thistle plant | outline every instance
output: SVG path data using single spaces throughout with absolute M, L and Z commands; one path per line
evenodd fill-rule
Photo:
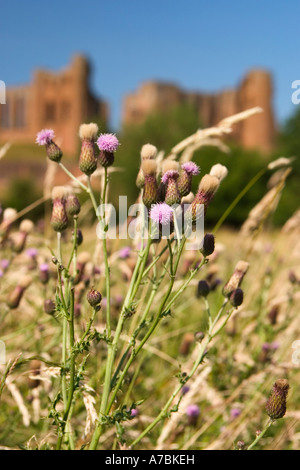
M 109 201 L 114 175 L 114 165 L 122 148 L 115 134 L 100 134 L 96 123 L 80 125 L 81 150 L 77 163 L 82 175 L 77 178 L 64 164 L 62 151 L 55 143 L 54 131 L 46 128 L 37 135 L 37 144 L 45 146 L 47 157 L 56 163 L 70 179 L 69 185 L 53 187 L 51 216 L 48 222 L 52 229 L 52 238 L 47 246 L 47 257 L 33 242 L 34 227 L 26 219 L 18 227 L 14 255 L 27 257 L 27 249 L 32 250 L 27 265 L 27 275 L 11 286 L 6 298 L 7 308 L 13 311 L 24 303 L 34 281 L 38 283 L 43 299 L 39 308 L 46 325 L 55 325 L 56 334 L 44 355 L 40 338 L 38 357 L 30 357 L 33 400 L 38 392 L 46 366 L 52 382 L 49 397 L 48 422 L 55 432 L 49 441 L 49 449 L 97 449 L 123 447 L 135 449 L 148 444 L 147 438 L 162 430 L 158 443 L 163 443 L 172 430 L 187 427 L 182 439 L 190 439 L 189 433 L 196 433 L 205 415 L 205 406 L 192 394 L 207 363 L 213 363 L 216 355 L 215 350 L 233 318 L 238 318 L 248 294 L 247 273 L 252 270 L 247 258 L 239 260 L 235 254 L 235 266 L 225 280 L 221 279 L 215 264 L 219 251 L 215 233 L 201 233 L 201 240 L 196 239 L 198 221 L 209 210 L 217 191 L 222 191 L 222 182 L 229 172 L 223 164 L 214 165 L 208 174 L 201 175 L 196 194 L 191 193 L 192 184 L 199 176 L 200 168 L 194 161 L 180 161 L 178 149 L 162 161 L 158 160 L 158 150 L 148 142 L 141 149 L 136 181 L 144 207 L 136 219 L 142 223 L 132 243 L 123 243 L 111 235 L 112 224 L 103 207 Z M 174 379 L 162 387 L 159 405 L 148 420 L 142 420 L 144 402 L 149 403 L 156 372 L 152 375 L 148 393 L 143 393 L 137 385 L 153 351 L 168 360 L 176 370 Z M 286 380 L 277 380 L 266 407 L 271 423 L 285 415 L 288 384 Z M 169 327 L 180 315 L 185 317 L 177 356 L 172 357 L 155 346 L 171 338 L 172 331 Z M 1 242 L 5 247 L 10 241 L 10 231 L 14 219 L 10 217 L 2 227 Z M 85 223 L 82 199 L 87 210 L 92 210 L 97 223 L 97 232 Z M 190 233 L 178 220 L 180 210 L 197 242 L 192 250 L 188 249 Z M 191 301 L 195 302 L 198 315 L 196 324 L 190 325 L 189 312 Z M 240 407 L 231 406 L 230 420 L 238 420 L 241 415 Z M 1 278 L 7 275 L 11 262 L 2 259 Z M 83 407 L 88 414 L 84 431 L 80 419 Z M 266 428 L 249 447 L 253 447 L 266 432 Z M 129 217 L 124 225 L 133 223 Z

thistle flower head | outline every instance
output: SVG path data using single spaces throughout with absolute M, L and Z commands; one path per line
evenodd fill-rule
M 144 160 L 141 165 L 141 168 L 144 175 L 155 175 L 157 170 L 157 165 L 155 160 Z
M 197 291 L 197 297 L 207 297 L 210 291 L 210 289 L 208 284 L 205 280 L 201 280 L 198 282 Z
M 274 383 L 271 394 L 266 404 L 266 410 L 269 417 L 273 420 L 280 419 L 285 415 L 286 411 L 286 402 L 289 389 L 289 384 L 287 379 L 279 379 Z
M 238 307 L 243 303 L 243 299 L 244 295 L 243 294 L 243 290 L 239 288 L 238 288 L 234 290 L 233 291 L 230 295 L 230 302 L 232 306 L 237 308 Z
M 213 165 L 210 171 L 210 175 L 217 177 L 220 182 L 226 177 L 228 173 L 228 170 L 224 165 L 218 164 L 214 165 Z
M 101 293 L 98 291 L 92 288 L 88 293 L 87 295 L 87 299 L 90 305 L 95 308 L 96 307 L 101 303 L 102 297 Z
M 56 199 L 63 199 L 67 195 L 67 191 L 65 187 L 63 186 L 55 186 L 52 190 L 52 195 L 51 193 L 52 201 L 53 201 Z
M 112 134 L 108 133 L 106 134 L 101 134 L 98 139 L 97 142 L 99 149 L 107 152 L 112 153 L 116 151 L 120 144 L 115 134 Z
M 131 251 L 131 247 L 130 246 L 126 246 L 122 248 L 121 248 L 118 255 L 119 255 L 119 258 L 124 259 L 128 258 L 130 255 Z
M 213 234 L 207 233 L 209 234 L 205 234 L 201 250 L 200 250 L 204 257 L 206 257 L 210 255 L 214 252 L 215 246 L 215 238 Z
M 44 129 L 38 133 L 36 139 L 36 143 L 39 145 L 44 145 L 46 148 L 47 155 L 49 159 L 58 163 L 61 159 L 63 155 L 62 151 L 53 140 L 55 136 L 53 130 L 51 129 Z
M 151 159 L 155 159 L 157 154 L 157 149 L 155 146 L 148 143 L 148 144 L 143 145 L 141 151 L 141 159 L 144 160 Z
M 167 173 L 166 171 L 162 177 L 162 182 L 165 184 L 167 184 L 170 178 L 174 180 L 178 179 L 179 175 L 178 171 L 176 170 L 168 170 Z
M 50 144 L 53 140 L 55 136 L 53 129 L 44 129 L 37 133 L 36 142 L 38 145 L 45 145 Z
M 220 183 L 219 179 L 215 176 L 206 174 L 207 175 L 204 175 L 200 182 L 199 186 L 198 191 L 208 196 L 213 196 L 216 192 L 219 187 Z
M 169 159 L 167 159 L 162 162 L 162 172 L 163 174 L 170 170 L 174 170 L 178 171 L 179 169 L 179 165 L 177 161 Z
M 141 165 L 141 169 L 144 175 L 144 185 L 143 198 L 143 202 L 148 209 L 153 204 L 157 203 L 159 199 L 158 184 L 157 185 L 156 175 L 157 165 L 155 160 L 151 160 L 143 160 Z
M 26 219 L 22 221 L 19 228 L 21 232 L 28 234 L 33 231 L 34 226 L 33 222 L 31 220 L 27 219 Z
M 55 302 L 51 299 L 46 299 L 44 302 L 44 311 L 49 315 L 54 315 L 56 310 L 56 306 Z
M 0 265 L 3 270 L 6 270 L 8 267 L 10 263 L 8 259 L 3 259 L 0 261 Z
M 68 195 L 66 201 L 66 210 L 68 214 L 68 215 L 73 216 L 73 217 L 78 215 L 80 212 L 81 208 L 80 203 L 76 195 L 72 193 Z
M 88 124 L 81 124 L 80 128 L 79 129 L 79 136 L 81 140 L 90 140 L 94 141 L 96 139 L 98 131 L 99 131 L 98 125 L 95 123 L 90 123 Z
M 26 255 L 30 258 L 32 259 L 36 258 L 38 251 L 36 248 L 28 248 L 26 251 Z
M 191 162 L 187 162 L 182 165 L 181 166 L 182 169 L 189 174 L 194 175 L 198 175 L 200 172 L 199 166 L 194 163 L 195 162 L 189 161 Z
M 242 260 L 237 263 L 234 272 L 229 280 L 225 285 L 223 289 L 223 295 L 226 297 L 230 297 L 233 291 L 240 287 L 241 284 L 244 277 L 247 272 L 250 264 Z
M 66 193 L 66 188 L 63 186 L 58 186 L 53 188 L 52 192 L 53 208 L 52 207 L 51 224 L 52 228 L 57 232 L 61 232 L 67 228 L 68 221 L 68 217 L 66 211 L 66 201 L 65 197 Z
M 200 413 L 200 409 L 199 409 L 198 405 L 194 404 L 192 404 L 188 406 L 186 410 L 186 415 L 190 417 L 198 417 Z
M 173 211 L 169 205 L 163 202 L 155 204 L 151 208 L 150 213 L 150 217 L 152 221 L 156 223 L 156 224 L 167 225 L 171 222 L 173 214 Z

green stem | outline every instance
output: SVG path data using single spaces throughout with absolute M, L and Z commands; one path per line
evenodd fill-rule
M 147 259 L 152 240 L 149 235 L 146 248 L 141 252 L 133 274 L 128 292 L 123 305 L 115 332 L 113 342 L 108 344 L 108 353 L 105 374 L 103 391 L 99 414 L 99 422 L 95 429 L 92 439 L 90 447 L 91 450 L 96 449 L 100 438 L 102 429 L 101 418 L 105 415 L 110 392 L 111 390 L 111 382 L 115 357 L 119 340 L 123 327 L 123 325 L 126 319 L 126 312 L 131 305 L 139 287 Z
M 252 443 L 247 449 L 247 450 L 251 450 L 260 440 L 265 434 L 269 428 L 274 422 L 274 420 L 270 419 L 269 419 L 264 429 L 263 430 Z
M 62 164 L 64 163 L 59 162 L 59 165 L 66 174 L 83 189 L 83 190 L 88 192 L 88 188 L 77 178 Z
M 163 419 L 168 416 L 170 406 L 182 388 L 192 377 L 201 363 L 205 355 L 207 346 L 211 341 L 214 337 L 213 331 L 216 321 L 210 324 L 211 325 L 206 336 L 202 342 L 200 348 L 199 354 L 197 359 L 191 371 L 188 376 L 186 376 L 184 381 L 181 381 L 159 414 L 155 419 L 132 443 L 130 447 L 133 447 L 159 423 Z M 226 299 L 217 315 L 218 319 L 224 309 L 224 308 L 228 301 L 228 299 Z M 226 322 L 223 323 L 222 327 L 225 327 Z M 176 300 L 173 297 L 172 301 Z M 229 314 L 227 321 L 230 316 Z M 221 330 L 219 328 L 218 332 Z
M 63 418 L 64 423 L 57 444 L 56 450 L 60 450 L 64 436 L 65 430 L 68 426 L 68 421 L 73 399 L 74 392 L 75 388 L 76 364 L 76 358 L 73 349 L 75 341 L 74 328 L 74 289 L 71 289 L 70 302 L 70 318 L 68 319 L 69 329 L 70 356 L 70 381 L 68 395 L 65 401 L 65 406 Z M 64 359 L 65 363 L 66 361 L 65 357 Z

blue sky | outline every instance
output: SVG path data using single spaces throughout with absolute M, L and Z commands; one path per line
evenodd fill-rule
M 218 91 L 224 88 L 236 86 L 248 70 L 253 67 L 263 67 L 271 71 L 274 77 L 274 107 L 278 121 L 282 121 L 296 109 L 291 100 L 291 83 L 300 78 L 299 62 L 300 50 L 300 2 L 296 0 L 226 0 L 87 0 L 83 2 L 76 0 L 53 0 L 47 3 L 40 0 L 10 0 L 5 2 L 1 1 L 0 10 L 0 78 L 9 85 L 29 82 L 33 68 L 42 67 L 58 70 L 68 64 L 72 55 L 77 52 L 86 53 L 94 63 L 92 82 L 93 90 L 109 102 L 111 109 L 111 122 L 115 129 L 119 122 L 122 99 L 125 93 L 136 90 L 142 81 L 152 79 L 171 81 L 189 90 Z

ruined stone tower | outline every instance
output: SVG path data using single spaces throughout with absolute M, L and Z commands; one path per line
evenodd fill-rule
M 96 117 L 106 123 L 108 116 L 108 107 L 106 103 L 93 95 L 90 89 L 89 81 L 91 70 L 88 60 L 84 56 L 76 55 L 69 66 L 60 72 L 56 73 L 40 69 L 35 72 L 32 81 L 29 85 L 8 88 L 6 94 L 6 104 L 0 106 L 0 140 L 15 142 L 35 142 L 36 133 L 43 128 L 54 128 L 56 136 L 56 140 L 62 147 L 65 153 L 74 154 L 78 148 L 78 130 L 81 123 Z
M 251 70 L 236 89 L 228 89 L 212 94 L 185 91 L 173 84 L 152 81 L 143 83 L 136 92 L 126 95 L 123 102 L 122 119 L 123 125 L 142 123 L 150 113 L 162 111 L 183 103 L 190 103 L 198 112 L 199 120 L 204 127 L 214 126 L 224 118 L 252 107 L 261 106 L 265 112 L 251 117 L 234 128 L 233 138 L 246 148 L 259 149 L 265 154 L 272 150 L 275 134 L 275 125 L 272 107 L 272 82 L 270 74 L 263 70 Z

